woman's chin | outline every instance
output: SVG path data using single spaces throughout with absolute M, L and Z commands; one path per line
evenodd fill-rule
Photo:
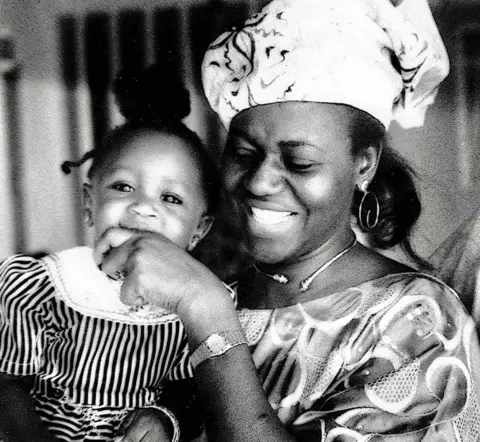
M 257 262 L 271 265 L 280 264 L 290 260 L 294 252 L 287 249 L 286 244 L 284 243 L 262 239 L 255 239 L 251 241 L 246 240 L 247 249 L 252 258 Z

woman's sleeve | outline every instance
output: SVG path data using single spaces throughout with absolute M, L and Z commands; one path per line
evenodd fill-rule
M 46 302 L 53 297 L 53 286 L 45 269 L 36 258 L 18 255 L 5 260 L 0 267 L 0 371 L 15 376 L 25 376 L 37 373 L 41 365 L 43 349 L 46 343 L 45 338 Z
M 432 299 L 439 308 L 436 318 L 432 323 L 431 335 L 436 345 L 430 349 L 425 348 L 417 357 L 424 372 L 424 385 L 420 384 L 418 388 L 425 388 L 430 397 L 436 397 L 438 402 L 435 409 L 433 418 L 422 440 L 427 441 L 480 441 L 480 348 L 477 331 L 473 320 L 467 313 L 457 294 L 445 284 L 431 284 L 437 289 L 433 290 Z M 429 402 L 425 396 L 425 403 Z

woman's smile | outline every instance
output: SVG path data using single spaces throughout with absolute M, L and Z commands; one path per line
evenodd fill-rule
M 296 220 L 297 212 L 263 209 L 253 206 L 247 206 L 246 214 L 250 232 L 257 236 L 268 236 L 277 233 L 285 233 L 293 227 Z

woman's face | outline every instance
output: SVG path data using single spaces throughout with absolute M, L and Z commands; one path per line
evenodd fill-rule
M 335 235 L 345 234 L 345 229 L 350 229 L 350 213 L 354 189 L 359 180 L 359 161 L 351 153 L 352 147 L 348 129 L 352 118 L 351 109 L 344 106 L 319 103 L 285 102 L 254 107 L 239 113 L 232 121 L 222 167 L 224 183 L 233 200 L 250 253 L 257 261 L 269 264 L 295 262 L 312 254 Z

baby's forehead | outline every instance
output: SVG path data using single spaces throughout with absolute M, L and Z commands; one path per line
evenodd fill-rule
M 116 145 L 112 145 L 109 150 L 102 157 L 99 171 L 103 174 L 110 174 L 122 170 L 130 170 L 139 173 L 143 171 L 150 172 L 157 170 L 165 174 L 170 174 L 174 176 L 181 174 L 185 175 L 189 175 L 191 179 L 201 176 L 203 172 L 202 163 L 198 149 L 190 143 L 176 136 L 157 134 L 148 135 L 144 136 L 137 136 Z

